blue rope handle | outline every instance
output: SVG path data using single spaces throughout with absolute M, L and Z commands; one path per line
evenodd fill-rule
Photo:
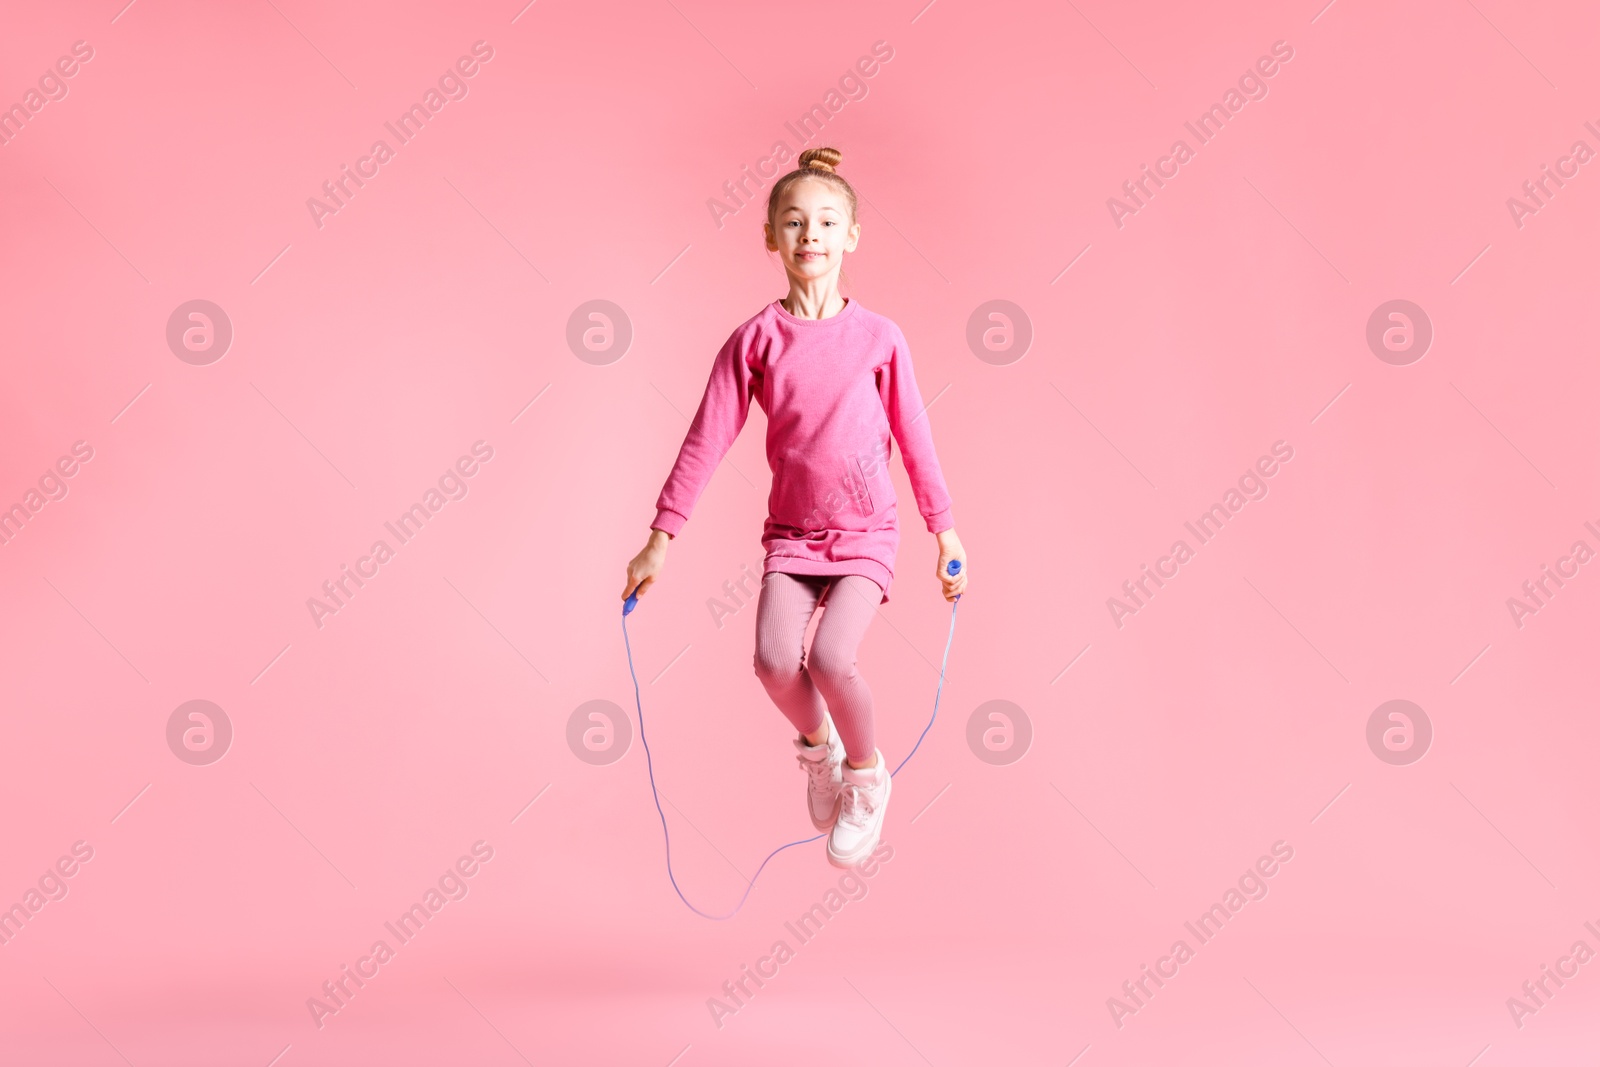
M 722 921 L 733 918 L 741 910 L 760 875 L 772 858 L 782 851 L 827 837 L 825 833 L 787 843 L 769 853 L 749 882 L 736 907 L 726 915 L 712 915 L 702 911 L 689 902 L 678 885 L 672 869 L 670 835 L 654 777 L 652 758 L 647 740 L 637 677 L 632 658 L 627 629 L 627 617 L 637 605 L 638 591 L 637 586 L 624 603 L 622 628 L 630 671 L 633 681 L 638 712 L 640 738 L 645 750 L 652 793 L 661 823 L 665 842 L 667 871 L 669 880 L 680 899 L 690 910 L 707 919 Z M 961 594 L 952 602 L 952 616 L 935 699 L 933 713 L 913 749 L 889 775 L 897 775 L 916 753 L 936 719 L 955 622 L 955 617 Z M 959 573 L 962 567 L 961 560 L 951 560 L 946 571 L 952 576 Z

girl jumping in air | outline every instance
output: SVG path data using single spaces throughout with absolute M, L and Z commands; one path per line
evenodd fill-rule
M 888 601 L 899 540 L 896 499 L 888 469 L 890 430 L 900 444 L 919 512 L 937 541 L 936 574 L 947 602 L 964 593 L 971 567 L 953 526 L 951 506 L 904 335 L 893 321 L 838 293 L 842 260 L 860 241 L 856 193 L 835 170 L 842 154 L 823 146 L 801 153 L 798 168 L 779 179 L 768 196 L 765 247 L 781 256 L 790 291 L 735 329 L 714 360 L 704 396 L 663 488 L 647 546 L 629 563 L 623 596 L 645 595 L 664 565 L 667 543 L 680 532 L 717 466 L 743 427 L 753 398 L 767 415 L 766 454 L 773 476 L 762 540 L 766 554 L 757 612 L 754 670 L 770 697 L 797 730 L 798 764 L 806 771 L 808 812 L 816 829 L 829 832 L 827 856 L 835 866 L 850 867 L 866 858 L 878 844 L 891 785 L 890 772 L 875 744 L 872 693 L 857 669 L 857 649 L 880 604 Z M 806 660 L 803 636 L 817 607 L 826 606 Z M 946 573 L 950 560 L 963 561 L 959 575 Z

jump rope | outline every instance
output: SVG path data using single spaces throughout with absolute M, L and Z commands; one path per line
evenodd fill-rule
M 639 588 L 637 585 L 622 607 L 622 628 L 630 671 L 633 680 L 638 711 L 640 739 L 644 746 L 652 791 L 665 840 L 667 874 L 674 889 L 687 908 L 704 918 L 721 921 L 733 918 L 742 908 L 761 873 L 774 856 L 787 849 L 819 840 L 829 835 L 824 833 L 786 843 L 770 852 L 749 882 L 737 906 L 726 915 L 712 915 L 700 910 L 689 901 L 677 883 L 672 869 L 670 837 L 655 780 L 651 755 L 647 739 L 637 677 L 634 667 L 627 630 L 627 617 L 637 605 Z M 952 606 L 950 628 L 940 672 L 932 714 L 913 748 L 890 774 L 891 778 L 899 773 L 915 754 L 935 721 L 954 631 L 956 611 L 962 594 L 957 594 Z M 958 560 L 950 560 L 946 572 L 952 576 L 959 574 L 963 564 Z

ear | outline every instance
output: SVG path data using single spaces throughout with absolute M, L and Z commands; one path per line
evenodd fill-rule
M 844 246 L 844 250 L 848 252 L 855 252 L 860 236 L 861 228 L 859 222 L 854 222 L 849 228 Z
M 774 230 L 770 222 L 763 224 L 764 237 L 766 250 L 774 252 L 779 251 L 775 238 Z

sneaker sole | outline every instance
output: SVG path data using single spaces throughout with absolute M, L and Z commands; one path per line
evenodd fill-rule
M 837 868 L 851 868 L 863 861 L 875 850 L 880 840 L 888 802 L 892 791 L 892 777 L 885 782 L 885 792 L 877 826 L 873 834 L 848 854 L 844 855 L 835 853 L 830 836 L 826 849 L 829 862 Z

